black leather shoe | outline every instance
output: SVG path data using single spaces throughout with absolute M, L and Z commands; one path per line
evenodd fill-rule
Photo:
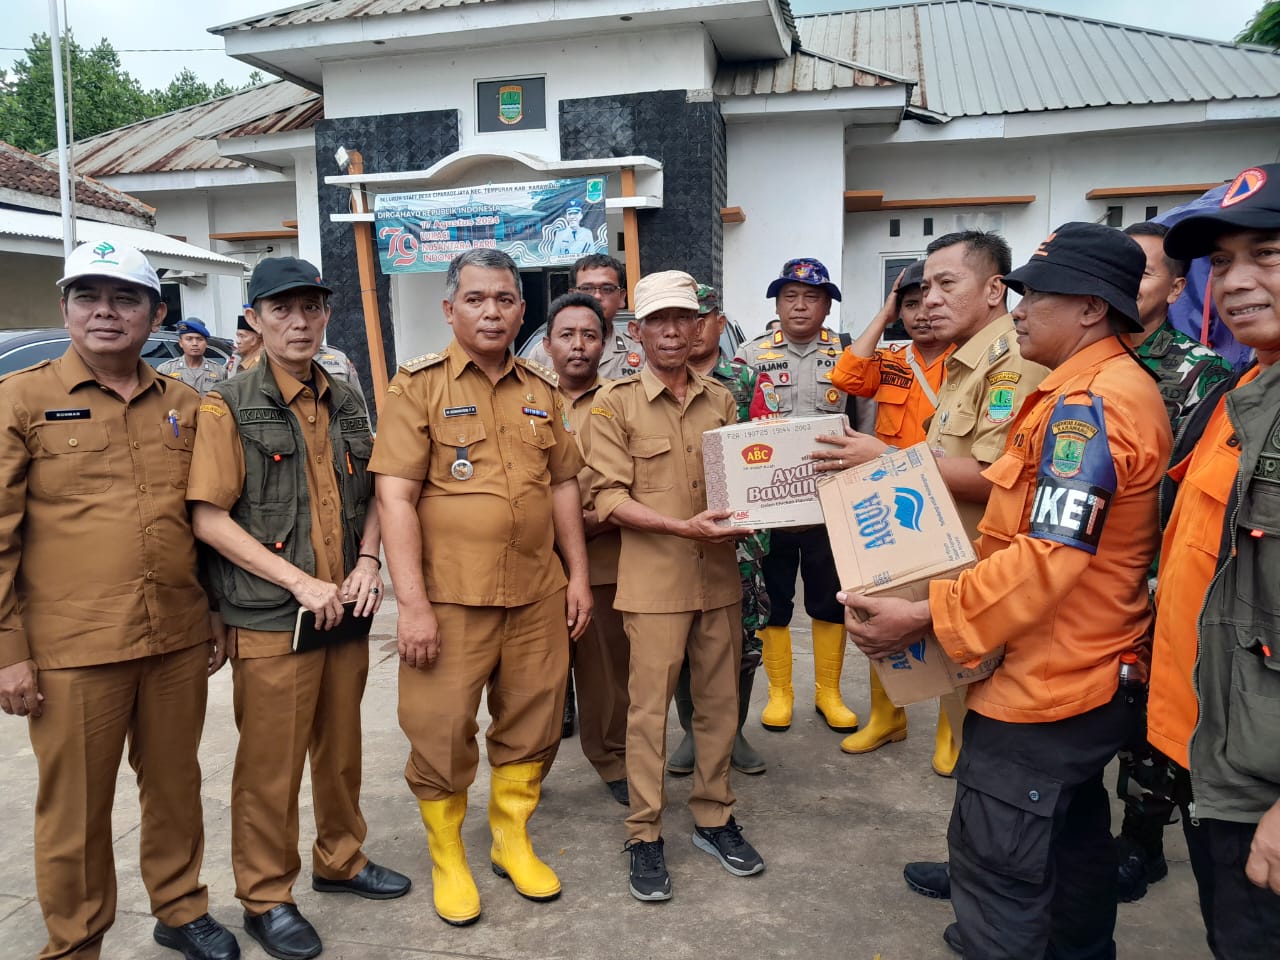
M 348 880 L 330 880 L 313 875 L 312 886 L 314 890 L 322 892 L 341 892 L 352 893 L 367 899 L 378 900 L 386 900 L 398 898 L 405 895 L 411 889 L 412 881 L 407 877 L 395 871 L 369 861 L 358 874 Z
M 943 932 L 943 942 L 956 953 L 963 957 L 965 953 L 958 923 L 952 923 L 945 928 Z
M 629 787 L 627 778 L 622 778 L 617 780 L 607 782 L 606 785 L 610 791 L 614 799 L 620 804 L 628 807 L 630 803 L 629 796 Z
M 307 960 L 322 953 L 323 944 L 315 929 L 300 913 L 294 904 L 281 904 L 258 916 L 245 914 L 245 932 L 256 941 L 266 953 L 278 960 Z
M 157 921 L 153 934 L 155 941 L 165 947 L 180 951 L 186 960 L 237 960 L 240 956 L 240 948 L 234 936 L 207 913 L 195 920 L 177 927 L 172 927 Z
M 914 892 L 933 899 L 949 900 L 951 896 L 951 888 L 948 863 L 935 862 L 911 862 L 904 869 L 904 878 L 907 884 Z

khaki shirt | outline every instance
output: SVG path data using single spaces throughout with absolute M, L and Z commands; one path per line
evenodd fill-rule
M 325 343 L 317 352 L 312 359 L 331 376 L 342 380 L 353 386 L 360 397 L 361 403 L 367 404 L 357 368 L 348 355 Z
M 340 586 L 344 582 L 343 533 L 340 496 L 333 468 L 329 424 L 329 389 L 327 380 L 313 363 L 311 370 L 319 395 L 267 357 L 267 361 L 283 397 L 301 429 L 305 443 L 306 469 L 311 520 L 311 543 L 315 556 L 315 578 Z M 199 409 L 199 432 L 192 461 L 187 500 L 205 502 L 229 511 L 241 497 L 245 480 L 243 444 L 235 419 L 221 397 L 215 391 L 204 397 Z M 232 656 L 248 658 L 289 654 L 292 646 L 292 633 L 285 631 L 265 631 L 237 628 Z
M 617 380 L 638 375 L 645 362 L 643 347 L 638 343 L 615 328 L 612 334 L 604 337 L 603 349 L 598 369 L 598 375 L 608 380 Z M 549 368 L 553 366 L 549 356 L 540 341 L 528 357 L 533 361 Z
M 465 605 L 515 607 L 542 600 L 565 586 L 566 578 L 554 552 L 551 486 L 575 478 L 584 465 L 578 446 L 566 428 L 567 416 L 551 370 L 509 357 L 495 386 L 454 339 L 443 353 L 426 355 L 404 363 L 389 386 L 369 467 L 372 472 L 423 482 L 417 511 L 422 530 L 424 577 L 430 601 Z M 453 468 L 461 459 L 470 463 L 471 470 Z
M 927 426 L 927 441 L 937 454 L 954 457 L 972 457 L 985 464 L 993 463 L 1002 455 L 1008 429 L 1028 395 L 1033 392 L 1048 373 L 1047 368 L 1021 358 L 1010 314 L 1005 314 L 981 329 L 963 345 L 953 350 L 946 360 L 944 380 L 938 394 L 938 406 Z M 977 526 L 987 505 L 957 499 L 957 504 L 962 521 L 971 539 L 978 536 Z
M 120 662 L 185 649 L 209 639 L 207 598 L 197 579 L 196 547 L 185 499 L 199 396 L 184 384 L 160 376 L 140 361 L 138 391 L 127 403 L 97 380 L 72 347 L 61 357 L 9 375 L 0 384 L 0 667 L 32 658 L 41 670 Z
M 807 343 L 791 343 L 782 331 L 768 333 L 740 347 L 738 357 L 762 373 L 767 373 L 772 381 L 779 400 L 779 415 L 800 417 L 845 412 L 847 397 L 831 381 L 841 350 L 838 335 L 823 327 L 814 339 Z
M 203 359 L 200 366 L 192 368 L 187 364 L 185 356 L 172 359 L 161 364 L 155 370 L 159 374 L 180 380 L 203 395 L 227 378 L 227 372 L 222 366 L 207 358 Z
M 610 526 L 587 539 L 590 582 L 591 586 L 616 584 L 621 543 L 621 532 L 618 527 Z M 586 450 L 582 435 L 589 427 L 589 412 L 600 389 L 612 382 L 597 375 L 596 383 L 575 400 L 562 393 L 569 422 L 577 438 L 580 450 L 585 458 Z M 594 473 L 585 465 L 578 475 L 583 511 L 593 509 L 591 490 Z
M 688 519 L 707 509 L 702 451 L 703 432 L 737 422 L 737 407 L 731 393 L 712 379 L 689 373 L 689 384 L 683 405 L 647 366 L 638 377 L 614 383 L 597 393 L 586 437 L 589 464 L 596 475 L 592 489 L 599 518 L 606 519 L 622 504 L 633 500 L 669 517 Z M 706 544 L 674 536 L 623 528 L 615 610 L 635 612 L 708 611 L 739 602 L 743 593 L 733 543 Z

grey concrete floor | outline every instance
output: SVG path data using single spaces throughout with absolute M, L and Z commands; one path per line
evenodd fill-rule
M 669 780 L 669 808 L 663 827 L 675 898 L 664 904 L 640 904 L 628 894 L 623 813 L 581 755 L 575 738 L 563 745 L 531 828 L 536 850 L 558 871 L 565 892 L 557 902 L 528 903 L 488 870 L 487 769 L 482 761 L 463 834 L 482 899 L 483 916 L 474 927 L 448 928 L 432 913 L 430 865 L 416 806 L 401 777 L 407 746 L 397 724 L 393 601 L 379 615 L 371 643 L 372 667 L 363 706 L 365 744 L 363 806 L 370 827 L 366 849 L 372 858 L 414 877 L 415 889 L 402 900 L 378 903 L 310 890 L 311 799 L 305 781 L 302 802 L 303 873 L 294 891 L 300 908 L 322 934 L 330 960 L 408 960 L 412 958 L 566 958 L 570 960 L 674 960 L 712 956 L 860 960 L 932 960 L 952 957 L 939 935 L 953 917 L 949 904 L 924 899 L 908 891 L 900 874 L 905 860 L 943 858 L 953 785 L 930 772 L 934 719 L 932 705 L 910 707 L 910 738 L 863 757 L 847 757 L 811 708 L 812 659 L 809 633 L 798 620 L 795 631 L 796 716 L 790 732 L 762 731 L 756 719 L 764 700 L 763 675 L 757 685 L 748 734 L 770 763 L 765 776 L 733 775 L 738 819 L 769 865 L 761 876 L 736 879 L 690 843 L 689 780 Z M 4 785 L 0 808 L 0 959 L 34 958 L 45 938 L 32 875 L 31 827 L 36 774 L 24 721 L 0 716 L 0 749 Z M 213 677 L 201 756 L 207 841 L 203 876 L 210 889 L 211 912 L 238 935 L 246 960 L 267 956 L 244 934 L 229 861 L 230 776 L 235 743 L 229 667 Z M 1208 956 L 1181 834 L 1176 826 L 1166 833 L 1171 875 L 1138 904 L 1121 905 L 1117 936 L 1120 956 L 1189 960 Z M 138 875 L 138 806 L 132 772 L 123 764 L 113 819 L 120 909 L 102 950 L 106 960 L 163 960 L 177 955 L 154 944 L 147 898 Z M 866 710 L 866 664 L 854 650 L 846 663 L 842 692 L 851 708 Z

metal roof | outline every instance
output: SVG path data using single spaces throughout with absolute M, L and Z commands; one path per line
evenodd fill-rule
M 854 85 L 876 85 L 894 74 L 915 82 L 910 104 L 952 117 L 1019 113 L 1109 105 L 1176 103 L 1280 96 L 1280 55 L 1262 48 L 1184 36 L 988 0 L 934 0 L 795 18 L 802 48 L 785 61 L 722 66 L 714 83 L 717 95 L 826 91 Z
M 48 158 L 31 154 L 4 141 L 0 141 L 0 188 L 31 196 L 57 201 L 60 195 L 58 163 Z M 77 173 L 75 189 L 75 202 L 79 209 L 91 208 L 121 214 L 140 228 L 155 224 L 155 209 L 137 198 Z
M 278 118 L 278 122 L 296 122 L 300 106 L 303 114 L 322 99 L 317 94 L 285 81 L 273 81 L 242 91 L 112 130 L 76 143 L 74 153 L 76 169 L 98 177 L 113 175 L 243 168 L 244 163 L 220 155 L 214 137 L 224 131 L 258 123 L 257 133 L 281 132 L 272 128 L 271 118 Z

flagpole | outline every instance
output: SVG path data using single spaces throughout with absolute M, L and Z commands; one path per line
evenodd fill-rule
M 72 205 L 74 186 L 69 177 L 67 136 L 64 91 L 61 52 L 61 28 L 56 0 L 49 0 L 51 59 L 54 87 L 55 112 L 57 127 L 59 175 L 59 193 L 62 216 L 64 256 L 69 256 L 75 244 L 75 225 Z

